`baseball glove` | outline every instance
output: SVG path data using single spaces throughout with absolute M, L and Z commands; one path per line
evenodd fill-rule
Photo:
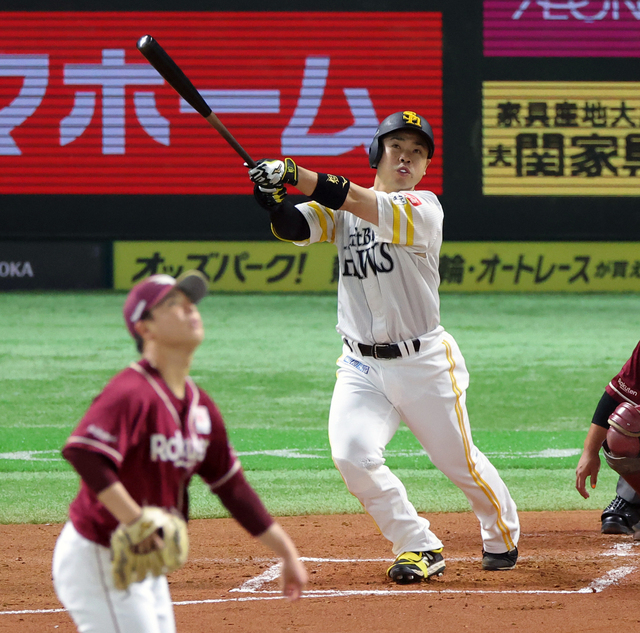
M 112 574 L 116 589 L 125 590 L 131 583 L 143 581 L 149 574 L 156 576 L 167 574 L 179 568 L 186 562 L 188 554 L 188 536 L 186 523 L 179 515 L 157 507 L 143 507 L 141 516 L 130 525 L 121 525 L 112 533 L 111 542 Z M 155 533 L 162 539 L 162 546 L 153 545 L 143 551 L 139 545 Z

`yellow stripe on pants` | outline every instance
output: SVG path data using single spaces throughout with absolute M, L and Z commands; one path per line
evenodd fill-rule
M 497 525 L 501 532 L 508 551 L 514 549 L 515 545 L 510 535 L 510 531 L 505 524 L 503 519 L 499 501 L 491 488 L 482 478 L 476 470 L 475 465 L 471 460 L 469 448 L 470 443 L 468 438 L 466 432 L 460 399 L 462 393 L 458 386 L 454 373 L 455 367 L 455 361 L 452 354 L 450 342 L 446 341 L 442 341 L 446 349 L 446 355 L 450 366 L 449 373 L 456 398 L 455 408 L 459 427 L 463 440 L 466 460 L 469 471 L 472 477 L 476 483 L 485 494 L 497 512 Z

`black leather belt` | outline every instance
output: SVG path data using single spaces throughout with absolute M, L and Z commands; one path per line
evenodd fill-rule
M 367 356 L 379 359 L 393 359 L 402 357 L 402 353 L 399 344 L 383 344 L 367 345 L 358 343 L 357 346 L 363 356 Z M 420 339 L 414 339 L 411 342 L 416 353 L 420 350 Z

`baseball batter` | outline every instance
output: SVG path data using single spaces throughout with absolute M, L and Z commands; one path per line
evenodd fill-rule
M 589 497 L 586 487 L 586 479 L 590 478 L 591 487 L 595 488 L 600 465 L 599 451 L 606 439 L 610 427 L 609 418 L 621 403 L 629 403 L 635 406 L 640 406 L 640 341 L 620 371 L 608 384 L 595 410 L 590 428 L 586 437 L 583 451 L 576 470 L 576 488 L 585 499 Z M 640 496 L 622 474 L 618 481 L 616 497 L 602 513 L 601 522 L 601 532 L 609 534 L 634 534 L 634 526 L 640 522 Z
M 115 376 L 93 402 L 66 443 L 62 453 L 82 477 L 79 493 L 70 506 L 70 517 L 57 540 L 53 558 L 53 582 L 57 595 L 82 633 L 170 633 L 175 631 L 174 615 L 166 577 L 159 567 L 153 573 L 139 572 L 141 564 L 174 543 L 165 542 L 168 532 L 155 530 L 152 517 L 188 516 L 187 486 L 192 476 L 198 473 L 241 525 L 283 559 L 284 594 L 293 600 L 300 596 L 306 577 L 295 547 L 280 526 L 274 521 L 244 477 L 241 466 L 229 444 L 221 414 L 209 396 L 188 377 L 192 356 L 205 334 L 196 304 L 207 292 L 207 280 L 197 271 L 189 271 L 176 280 L 168 275 L 154 275 L 134 286 L 124 303 L 124 320 L 143 357 Z M 131 541 L 131 549 L 114 553 L 114 531 L 124 534 L 124 543 Z M 116 574 L 112 557 L 123 561 Z
M 464 492 L 480 522 L 483 547 L 482 568 L 490 571 L 514 568 L 518 553 L 519 523 L 516 506 L 497 471 L 473 444 L 464 397 L 469 378 L 462 355 L 453 337 L 439 324 L 439 253 L 442 241 L 443 210 L 435 194 L 416 190 L 434 154 L 434 137 L 428 121 L 413 111 L 393 113 L 381 123 L 370 146 L 369 160 L 376 173 L 373 189 L 364 188 L 341 176 L 315 173 L 297 166 L 292 159 L 260 161 L 249 173 L 255 187 L 256 200 L 269 211 L 275 236 L 302 245 L 326 241 L 336 244 L 340 267 L 337 329 L 344 341 L 330 413 L 329 430 L 332 456 L 350 492 L 358 498 L 386 538 L 391 541 L 396 560 L 386 573 L 397 583 L 413 583 L 444 572 L 443 542 L 430 530 L 430 521 L 418 515 L 399 479 L 385 465 L 384 450 L 403 420 L 436 466 Z M 294 206 L 286 197 L 286 184 L 294 185 L 312 201 Z

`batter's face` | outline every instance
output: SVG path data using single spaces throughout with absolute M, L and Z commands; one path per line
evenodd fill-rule
M 421 134 L 413 131 L 403 129 L 389 134 L 382 139 L 383 151 L 377 170 L 374 189 L 390 193 L 398 191 L 413 190 L 425 175 L 427 168 L 431 161 L 428 157 L 428 148 L 426 142 Z
M 174 289 L 157 305 L 151 309 L 149 318 L 136 324 L 136 330 L 140 326 L 139 332 L 145 340 L 153 340 L 156 345 L 171 347 L 182 347 L 186 349 L 194 349 L 204 340 L 204 330 L 202 320 L 196 305 L 180 290 Z

